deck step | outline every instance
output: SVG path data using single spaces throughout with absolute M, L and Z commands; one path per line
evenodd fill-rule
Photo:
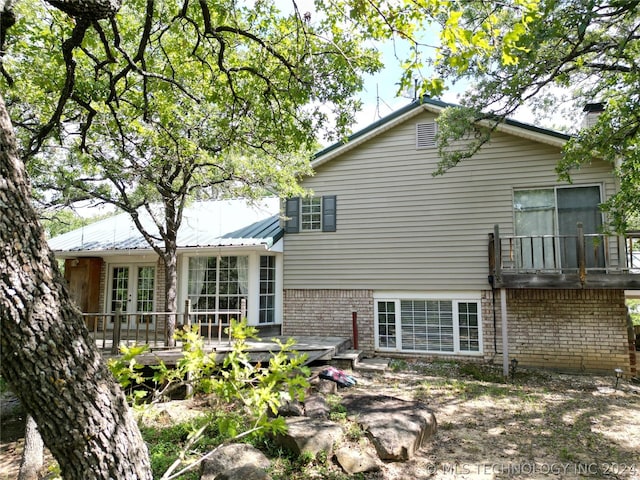
M 331 362 L 336 365 L 337 368 L 348 369 L 353 369 L 363 356 L 363 352 L 360 350 L 347 349 L 333 355 Z
M 361 359 L 356 362 L 353 367 L 354 370 L 363 371 L 378 371 L 382 372 L 389 369 L 389 359 L 387 358 L 373 357 L 375 358 L 367 358 Z

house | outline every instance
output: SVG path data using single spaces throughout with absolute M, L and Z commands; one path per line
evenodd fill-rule
M 612 372 L 620 367 L 629 375 L 636 375 L 635 351 L 628 336 L 626 295 L 638 295 L 640 280 L 637 245 L 640 233 L 619 237 L 600 233 L 606 220 L 597 206 L 617 190 L 611 166 L 597 159 L 573 174 L 573 184 L 559 182 L 554 170 L 569 135 L 513 121 L 502 123 L 489 141 L 477 154 L 441 176 L 432 176 L 438 162 L 435 118 L 448 104 L 430 98 L 412 103 L 351 136 L 347 142 L 335 144 L 319 152 L 311 163 L 316 173 L 301 182 L 314 193 L 310 197 L 287 199 L 282 219 L 279 199 L 267 199 L 258 207 L 239 200 L 196 203 L 186 211 L 178 237 L 178 310 L 202 324 L 202 334 L 213 337 L 212 329 L 243 313 L 265 335 L 348 337 L 366 355 L 475 360 L 563 369 Z M 108 337 L 118 315 L 128 338 L 163 340 L 164 284 L 162 263 L 134 227 L 128 215 L 121 214 L 49 240 L 56 257 L 65 260 L 65 276 L 90 330 Z
M 283 234 L 279 218 L 280 201 L 276 197 L 250 204 L 243 200 L 232 200 L 199 202 L 186 209 L 178 235 L 178 282 L 177 289 L 178 311 L 183 313 L 186 300 L 194 321 L 204 325 L 203 334 L 216 336 L 215 326 L 246 313 L 248 322 L 269 334 L 279 334 L 282 315 L 282 254 Z M 164 341 L 165 284 L 163 263 L 133 224 L 130 215 L 123 213 L 85 226 L 51 239 L 49 243 L 57 258 L 64 260 L 64 271 L 72 296 L 85 315 L 88 328 L 95 332 L 113 330 L 116 311 L 120 316 L 122 328 L 129 338 Z M 150 216 L 141 210 L 141 219 L 146 228 L 157 233 Z
M 353 135 L 347 142 L 335 144 L 318 153 L 312 163 L 315 173 L 302 182 L 314 195 L 287 200 L 284 245 L 284 335 L 327 334 L 349 336 L 366 354 L 504 362 L 515 359 L 519 365 L 610 373 L 618 367 L 635 376 L 635 359 L 627 335 L 625 291 L 640 289 L 640 271 L 627 268 L 628 244 L 625 238 L 601 234 L 604 218 L 598 206 L 617 190 L 611 166 L 597 159 L 573 174 L 573 184 L 558 181 L 555 169 L 569 135 L 514 121 L 504 122 L 478 153 L 441 176 L 432 176 L 439 159 L 435 143 L 436 117 L 448 104 L 430 98 L 415 102 Z

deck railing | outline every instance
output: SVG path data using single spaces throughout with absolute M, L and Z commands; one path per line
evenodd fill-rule
M 229 325 L 229 319 L 240 319 L 246 317 L 246 301 L 242 299 L 241 308 L 236 310 L 195 311 L 191 308 L 189 300 L 185 302 L 185 306 L 183 312 L 123 312 L 119 305 L 113 313 L 82 313 L 91 336 L 102 350 L 110 349 L 112 353 L 118 353 L 120 344 L 147 344 L 157 348 L 163 347 L 166 343 L 167 337 L 167 319 L 173 315 L 176 319 L 176 328 L 197 326 L 200 333 L 208 343 L 221 342 L 224 328 Z
M 496 276 L 503 273 L 526 274 L 541 273 L 578 274 L 582 277 L 590 272 L 605 273 L 640 273 L 640 232 L 630 232 L 622 236 L 599 234 L 584 234 L 582 224 L 578 224 L 575 235 L 501 235 L 497 224 L 490 236 L 490 269 Z

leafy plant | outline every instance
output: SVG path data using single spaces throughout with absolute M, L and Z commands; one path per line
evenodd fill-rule
M 131 403 L 157 403 L 179 388 L 190 386 L 194 391 L 212 395 L 217 403 L 216 414 L 187 433 L 182 426 L 176 426 L 176 430 L 163 433 L 161 437 L 179 436 L 168 441 L 158 441 L 151 453 L 151 460 L 166 470 L 162 479 L 177 478 L 194 467 L 203 457 L 194 461 L 187 452 L 215 432 L 218 443 L 243 438 L 254 441 L 268 433 L 282 433 L 287 429 L 284 420 L 277 416 L 281 401 L 281 393 L 287 391 L 289 398 L 303 401 L 305 392 L 309 385 L 306 379 L 310 373 L 308 367 L 304 366 L 307 356 L 294 351 L 294 340 L 290 339 L 285 343 L 275 340 L 279 350 L 271 353 L 268 365 L 252 362 L 247 342 L 248 338 L 256 338 L 257 329 L 247 325 L 246 319 L 239 322 L 232 320 L 229 329 L 234 345 L 220 365 L 215 363 L 215 354 L 207 354 L 204 349 L 204 341 L 196 329 L 186 328 L 176 333 L 176 338 L 183 342 L 183 354 L 174 368 L 170 368 L 161 361 L 151 368 L 152 374 L 148 375 L 142 364 L 138 363 L 137 356 L 146 351 L 146 346 L 121 347 L 122 356 L 109 362 L 111 370 L 122 386 L 129 390 Z M 187 465 L 181 470 L 173 474 L 182 464 Z

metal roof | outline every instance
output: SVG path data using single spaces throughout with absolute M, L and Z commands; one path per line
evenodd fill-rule
M 192 248 L 263 245 L 270 247 L 283 236 L 283 230 L 280 225 L 279 217 L 280 203 L 278 198 L 267 198 L 250 204 L 245 200 L 238 199 L 232 200 L 198 202 L 185 209 L 177 240 L 178 248 Z M 49 246 L 55 253 L 70 252 L 97 252 L 131 250 L 149 250 L 150 246 L 135 226 L 129 214 L 122 213 L 66 233 L 49 240 Z M 139 209 L 140 220 L 149 233 L 157 235 L 158 230 L 149 214 L 143 209 Z

